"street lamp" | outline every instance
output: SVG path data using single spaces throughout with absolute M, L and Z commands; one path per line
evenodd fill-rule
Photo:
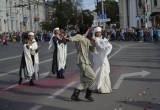
M 104 1 L 106 0 L 101 0 L 102 13 L 103 16 L 104 14 L 104 6 L 103 1 Z M 104 29 L 105 27 L 105 22 L 102 22 L 103 26 Z

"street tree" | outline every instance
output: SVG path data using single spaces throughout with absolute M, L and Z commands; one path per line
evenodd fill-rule
M 118 2 L 115 0 L 106 0 L 102 3 L 104 3 L 104 13 L 108 15 L 106 16 L 111 19 L 111 22 L 109 23 L 114 23 L 119 22 L 119 11 Z M 96 11 L 98 14 L 99 16 L 102 12 L 102 6 L 101 2 L 98 2 L 97 6 L 96 7 Z
M 78 19 L 79 13 L 79 9 L 81 9 L 82 1 L 83 0 L 77 0 L 76 2 L 68 1 L 67 2 L 57 1 L 53 2 L 52 8 L 55 9 L 52 14 L 50 21 L 52 22 L 54 26 L 57 26 L 64 29 L 68 28 L 69 25 L 77 25 L 78 22 L 76 21 L 79 21 L 79 17 Z
M 93 22 L 93 18 L 92 11 L 88 10 L 82 10 L 81 15 L 80 13 L 79 18 L 81 18 L 79 22 L 79 25 L 83 23 L 84 24 L 91 26 Z

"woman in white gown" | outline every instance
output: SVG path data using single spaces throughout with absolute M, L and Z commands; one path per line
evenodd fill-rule
M 95 71 L 96 75 L 96 79 L 95 92 L 102 93 L 110 93 L 112 91 L 111 86 L 110 77 L 109 75 L 110 71 L 110 67 L 109 62 L 107 57 L 109 53 L 110 53 L 112 49 L 112 45 L 108 42 L 109 38 L 108 39 L 106 38 L 102 38 L 102 28 L 98 27 L 96 27 L 93 32 L 93 38 L 95 39 L 96 43 L 96 52 L 92 53 L 93 57 L 93 64 L 94 62 L 93 70 Z

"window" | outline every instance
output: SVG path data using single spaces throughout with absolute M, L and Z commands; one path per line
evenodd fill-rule
M 158 2 L 157 4 L 157 0 L 154 0 L 154 6 L 157 6 Z

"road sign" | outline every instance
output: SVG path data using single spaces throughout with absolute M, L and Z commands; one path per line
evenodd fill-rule
M 136 19 L 139 20 L 140 20 L 140 16 L 136 16 Z
M 107 19 L 107 14 L 100 14 L 99 18 L 100 16 L 100 19 Z
M 28 17 L 26 16 L 24 16 L 23 19 L 24 22 L 27 22 L 28 21 Z

